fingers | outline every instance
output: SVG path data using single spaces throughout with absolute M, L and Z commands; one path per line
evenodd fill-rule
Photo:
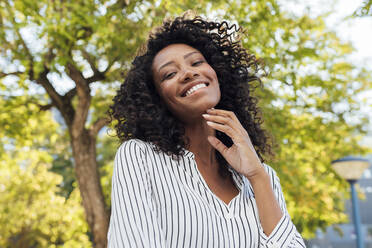
M 209 114 L 203 114 L 204 119 L 207 120 L 207 124 L 213 128 L 222 132 L 226 133 L 230 138 L 234 139 L 238 139 L 238 137 L 244 136 L 248 136 L 248 134 L 236 116 L 233 112 L 219 109 L 210 109 L 206 111 Z
M 220 109 L 208 109 L 207 112 L 208 114 L 215 115 L 224 116 L 229 118 L 240 123 L 234 112 Z
M 231 119 L 224 116 L 212 115 L 207 114 L 203 114 L 203 116 L 207 121 L 211 121 L 217 123 L 231 126 L 234 124 L 232 123 L 228 123 L 233 121 Z
M 228 149 L 229 148 L 225 146 L 220 140 L 213 136 L 208 136 L 208 138 L 207 138 L 211 145 L 217 150 L 224 156 Z
M 206 122 L 206 123 L 213 128 L 222 132 L 226 134 L 231 138 L 233 139 L 234 137 L 234 133 L 233 129 L 229 126 L 228 125 L 220 124 L 215 122 L 209 121 Z

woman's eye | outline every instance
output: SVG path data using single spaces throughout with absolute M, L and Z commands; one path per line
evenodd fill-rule
M 195 66 L 203 63 L 205 61 L 199 60 L 201 61 L 197 61 L 191 64 L 193 65 L 191 66 Z
M 163 78 L 163 80 L 169 79 L 175 75 L 175 72 L 173 72 L 166 74 Z

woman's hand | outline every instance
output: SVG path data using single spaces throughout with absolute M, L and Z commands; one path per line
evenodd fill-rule
M 265 172 L 258 156 L 253 146 L 247 131 L 245 130 L 236 116 L 233 112 L 219 109 L 208 109 L 207 114 L 203 114 L 203 116 L 209 126 L 228 135 L 233 140 L 233 145 L 229 148 L 224 145 L 220 140 L 212 136 L 208 136 L 208 140 L 213 147 L 219 151 L 226 160 L 234 169 L 250 179 L 252 179 L 258 175 L 260 175 Z
M 225 146 L 222 142 L 215 137 L 211 136 L 208 136 L 208 140 L 213 147 L 219 151 L 230 165 L 237 171 L 244 175 L 251 183 L 254 192 L 260 220 L 262 226 L 265 234 L 269 236 L 283 215 L 282 211 L 271 186 L 269 175 L 266 173 L 252 144 L 249 136 L 247 132 L 243 127 L 234 113 L 230 111 L 215 109 L 206 110 L 208 114 L 202 116 L 207 120 L 207 124 L 213 128 L 222 132 L 229 136 L 233 140 L 233 145 L 229 148 Z

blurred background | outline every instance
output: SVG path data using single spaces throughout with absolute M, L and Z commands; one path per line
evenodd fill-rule
M 227 1 L 181 0 L 175 1 L 87 0 L 0 0 L 0 247 L 104 247 L 110 212 L 110 196 L 113 161 L 119 143 L 107 118 L 108 107 L 127 72 L 139 46 L 145 42 L 148 32 L 155 26 L 160 25 L 164 17 L 173 17 L 191 9 L 210 20 L 226 20 L 231 24 L 237 24 L 246 31 L 242 39 L 244 47 L 264 60 L 268 75 L 263 81 L 263 87 L 257 89 L 255 94 L 259 97 L 266 128 L 271 132 L 275 141 L 275 156 L 268 163 L 279 173 L 289 212 L 297 228 L 306 240 L 308 247 L 356 247 L 350 207 L 349 186 L 331 167 L 331 161 L 349 155 L 372 159 L 372 0 L 344 0 L 310 1 L 282 0 L 248 1 L 234 0 Z M 365 170 L 357 188 L 365 247 L 372 247 L 372 167 Z

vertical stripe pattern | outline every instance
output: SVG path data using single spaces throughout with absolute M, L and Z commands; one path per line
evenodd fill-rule
M 270 235 L 266 237 L 260 224 L 253 190 L 248 180 L 230 167 L 233 179 L 239 190 L 239 194 L 227 204 L 214 195 L 199 172 L 193 154 L 185 149 L 185 155 L 178 161 L 161 152 L 157 154 L 154 150 L 154 145 L 137 139 L 133 139 L 124 142 L 119 148 L 115 157 L 111 196 L 112 206 L 109 230 L 107 235 L 109 248 L 136 247 L 233 247 L 268 247 L 286 247 L 290 248 L 305 247 L 302 237 L 297 231 L 288 214 L 278 178 L 272 168 L 265 164 L 264 166 L 271 179 L 273 191 L 284 214 Z

